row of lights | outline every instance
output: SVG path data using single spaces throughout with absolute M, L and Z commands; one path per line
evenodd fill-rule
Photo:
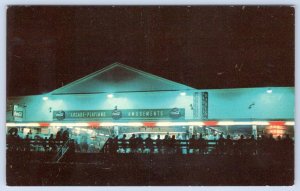
M 102 127 L 125 126 L 130 127 L 140 127 L 145 126 L 158 127 L 179 126 L 225 126 L 246 125 L 257 125 L 262 126 L 273 125 L 290 126 L 294 126 L 296 122 L 292 121 L 247 121 L 243 122 L 235 121 L 205 121 L 207 122 L 201 121 L 192 121 L 190 122 L 143 122 L 145 123 L 139 122 L 107 122 L 99 123 L 101 122 L 85 123 L 6 123 L 7 128 L 8 127 L 41 127 L 39 126 L 46 127 L 50 127 L 48 126 L 56 127 L 61 126 L 72 127 L 76 126 L 77 127 L 101 126 Z
M 269 94 L 271 94 L 272 93 L 272 89 L 269 88 L 265 91 Z M 107 98 L 113 98 L 114 96 L 114 94 L 107 94 Z M 186 96 L 186 92 L 180 92 L 180 96 Z M 48 99 L 48 97 L 44 96 L 42 99 L 45 101 L 49 100 Z
M 113 98 L 114 96 L 114 94 L 107 94 L 107 98 Z M 45 96 L 42 98 L 44 101 L 47 101 L 49 98 Z M 181 92 L 180 95 L 182 96 L 186 96 L 186 92 Z
M 107 98 L 113 98 L 115 96 L 112 94 L 107 94 Z M 180 96 L 186 96 L 186 92 L 180 92 Z

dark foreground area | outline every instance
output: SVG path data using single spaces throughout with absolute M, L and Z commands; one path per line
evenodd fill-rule
M 71 185 L 110 185 L 115 186 L 134 185 L 138 186 L 147 185 L 158 185 L 162 186 L 173 185 L 191 185 L 195 186 L 212 185 L 294 185 L 294 161 L 293 154 L 283 156 L 265 155 L 195 155 L 191 154 L 183 155 L 177 155 L 171 154 L 167 155 L 157 154 L 118 154 L 114 155 L 99 153 L 101 154 L 89 153 L 77 153 L 71 157 L 58 163 L 44 161 L 34 159 L 51 158 L 44 153 L 31 153 L 31 156 L 27 156 L 21 153 L 11 153 L 7 152 L 7 184 L 12 186 L 27 185 L 62 185 L 66 186 Z

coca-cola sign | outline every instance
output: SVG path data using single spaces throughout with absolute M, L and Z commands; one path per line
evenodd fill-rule
M 55 111 L 53 114 L 56 119 L 61 120 L 65 119 L 65 112 L 63 111 Z
M 73 120 L 82 121 L 91 121 L 104 120 L 108 121 L 112 119 L 116 120 L 120 119 L 125 120 L 158 120 L 166 119 L 164 120 L 172 119 L 177 120 L 184 119 L 185 115 L 185 108 L 176 108 L 162 109 L 158 108 L 148 109 L 124 109 L 120 110 L 115 108 L 111 110 L 68 110 L 63 110 L 53 111 L 53 120 L 68 120 L 75 121 Z
M 180 109 L 176 108 L 172 108 L 174 109 L 171 109 L 170 113 L 170 117 L 173 118 L 177 118 L 181 117 L 181 114 Z
M 113 119 L 120 119 L 122 116 L 122 112 L 119 110 L 116 109 L 112 111 L 112 115 L 111 113 Z

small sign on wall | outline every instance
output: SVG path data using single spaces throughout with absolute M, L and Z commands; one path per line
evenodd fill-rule
M 202 92 L 202 119 L 208 119 L 208 92 Z
M 101 119 L 112 120 L 110 119 L 116 120 L 120 119 L 129 120 L 133 119 L 134 120 L 145 120 L 170 119 L 168 120 L 184 119 L 185 117 L 185 109 L 183 108 L 171 108 L 167 109 L 128 109 L 116 110 L 118 109 L 110 110 L 80 110 L 58 111 L 53 111 L 53 119 L 56 120 L 79 120 L 87 119 L 89 120 L 94 119 L 96 120 Z
M 15 122 L 16 121 L 23 121 L 24 113 L 24 108 L 18 105 L 14 105 L 13 107 L 12 114 Z

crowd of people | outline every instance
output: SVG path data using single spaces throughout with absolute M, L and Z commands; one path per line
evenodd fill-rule
M 171 136 L 167 134 L 163 136 L 159 135 L 154 139 L 151 134 L 148 134 L 147 138 L 143 138 L 141 134 L 131 134 L 131 137 L 127 137 L 124 133 L 123 136 L 119 138 L 117 136 L 113 136 L 108 139 L 102 150 L 107 153 L 146 153 L 175 154 L 204 154 L 239 155 L 276 154 L 288 154 L 293 152 L 294 148 L 294 142 L 288 134 L 274 138 L 272 134 L 267 135 L 263 135 L 256 137 L 252 136 L 247 138 L 241 134 L 238 140 L 233 140 L 230 135 L 225 136 L 221 133 L 216 140 L 207 140 L 202 134 L 198 135 L 192 135 L 188 140 L 182 140 L 174 135 Z M 42 138 L 38 136 L 33 137 L 30 130 L 23 140 L 18 134 L 18 129 L 12 129 L 8 132 L 7 141 L 7 147 L 8 151 L 33 151 L 37 147 L 39 151 L 52 152 L 56 152 L 69 140 L 69 129 L 60 129 L 55 136 L 52 134 L 48 137 Z M 86 145 L 88 147 L 87 143 L 80 148 L 76 141 L 71 141 L 75 150 L 82 152 L 87 152 L 87 148 L 82 147 Z
M 33 136 L 31 130 L 29 131 L 25 137 L 26 138 L 21 138 L 18 133 L 18 129 L 14 128 L 9 131 L 7 137 L 7 150 L 10 151 L 33 151 L 35 147 L 39 149 L 36 150 L 41 150 L 41 149 L 46 152 L 56 152 L 60 146 L 61 147 L 67 141 L 69 140 L 69 131 L 67 130 L 60 129 L 55 136 L 52 134 L 48 137 L 43 138 L 37 135 Z
M 238 140 L 233 140 L 230 135 L 226 135 L 226 139 L 222 133 L 218 140 L 205 140 L 201 133 L 198 137 L 193 134 L 189 140 L 180 140 L 176 139 L 175 135 L 170 136 L 166 134 L 162 140 L 159 134 L 156 139 L 152 139 L 151 134 L 144 140 L 140 134 L 137 136 L 133 133 L 129 139 L 125 133 L 121 139 L 116 136 L 113 136 L 109 138 L 104 148 L 105 152 L 112 153 L 155 153 L 168 154 L 172 153 L 183 154 L 211 154 L 234 155 L 242 155 L 273 154 L 287 154 L 292 152 L 294 145 L 293 141 L 287 133 L 284 137 L 279 136 L 275 139 L 271 133 L 266 137 L 264 134 L 256 139 L 253 134 L 250 138 L 246 138 L 242 134 Z

